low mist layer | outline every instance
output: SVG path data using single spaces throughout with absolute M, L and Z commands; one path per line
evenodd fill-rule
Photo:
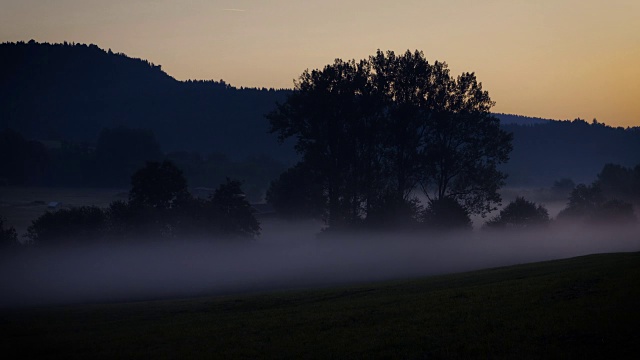
M 264 223 L 263 237 L 250 243 L 223 245 L 195 241 L 157 243 L 149 241 L 132 244 L 26 249 L 22 252 L 6 254 L 0 264 L 0 306 L 5 307 L 94 302 L 144 300 L 173 297 L 230 294 L 244 292 L 305 288 L 433 275 L 599 253 L 640 251 L 640 228 L 636 226 L 621 228 L 587 228 L 575 226 L 558 227 L 535 231 L 483 231 L 449 234 L 402 233 L 343 235 L 317 237 L 318 224 L 295 224 L 274 222 Z

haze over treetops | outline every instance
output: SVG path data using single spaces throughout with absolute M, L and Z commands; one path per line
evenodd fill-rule
M 3 0 L 0 15 L 0 42 L 23 41 L 92 43 L 137 57 L 151 59 L 177 79 L 222 79 L 235 86 L 289 88 L 304 69 L 320 68 L 337 58 L 360 59 L 374 53 L 376 49 L 402 51 L 409 49 L 422 49 L 429 60 L 447 61 L 454 74 L 473 70 L 497 104 L 493 111 L 557 119 L 594 118 L 614 126 L 640 126 L 640 105 L 636 100 L 640 94 L 640 24 L 640 2 L 633 0 L 565 0 L 538 2 L 516 2 L 508 0 L 476 1 L 463 0 L 407 1 L 355 0 L 347 2 L 335 0 L 296 1 L 292 0 L 258 1 L 243 0 L 185 1 L 170 0 L 129 2 L 122 0 L 107 1 L 65 0 L 50 2 L 35 0 Z

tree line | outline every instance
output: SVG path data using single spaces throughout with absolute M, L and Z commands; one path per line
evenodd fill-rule
M 633 166 L 640 161 L 640 127 L 628 128 L 606 126 L 594 118 L 590 123 L 580 118 L 569 121 L 545 121 L 541 123 L 528 125 L 503 124 L 502 128 L 514 135 L 513 148 L 509 162 L 500 166 L 501 170 L 509 174 L 508 184 L 514 186 L 538 186 L 550 183 L 559 178 L 571 178 L 579 182 L 592 182 L 594 174 L 598 172 L 604 164 L 615 163 L 625 166 Z
M 34 220 L 27 230 L 27 244 L 40 245 L 56 245 L 76 242 L 81 243 L 129 241 L 144 239 L 179 239 L 202 238 L 214 240 L 231 239 L 252 239 L 260 234 L 260 224 L 254 215 L 254 211 L 241 188 L 241 181 L 229 179 L 222 184 L 207 198 L 196 197 L 189 193 L 186 180 L 181 170 L 168 160 L 161 162 L 149 162 L 133 174 L 127 201 L 114 201 L 106 208 L 87 206 L 67 208 L 47 212 Z M 9 227 L 5 228 L 0 220 L 0 234 L 5 245 L 17 244 L 17 235 L 14 228 Z
M 0 130 L 0 161 L 3 165 L 0 169 L 0 185 L 23 186 L 103 187 L 115 188 L 128 186 L 131 174 L 148 161 L 156 161 L 169 160 L 183 170 L 185 176 L 194 187 L 203 187 L 223 183 L 225 179 L 225 175 L 243 181 L 248 197 L 257 202 L 262 200 L 270 181 L 286 168 L 283 164 L 267 156 L 257 156 L 239 160 L 232 160 L 222 154 L 213 153 L 205 156 L 194 152 L 178 152 L 164 153 L 152 130 L 117 127 L 102 129 L 95 144 L 62 142 L 47 146 L 42 142 L 25 139 L 21 134 L 10 129 Z
M 33 221 L 26 234 L 27 244 L 38 245 L 66 244 L 70 242 L 123 241 L 137 241 L 142 238 L 168 239 L 206 238 L 214 241 L 251 239 L 259 235 L 260 225 L 237 180 L 227 180 L 208 198 L 197 198 L 188 193 L 186 180 L 179 169 L 169 161 L 159 162 L 150 162 L 132 176 L 128 202 L 116 201 L 104 209 L 94 206 L 85 206 L 48 212 Z M 555 222 L 559 224 L 568 223 L 591 225 L 622 225 L 636 223 L 637 219 L 634 209 L 640 208 L 640 163 L 633 168 L 607 163 L 597 175 L 597 180 L 589 184 L 574 184 L 567 179 L 556 182 L 561 187 L 570 186 L 566 207 L 553 220 L 544 206 L 528 200 L 520 196 L 502 208 L 498 214 L 485 222 L 483 229 L 522 229 L 543 228 Z M 446 212 L 440 223 L 432 223 L 430 229 L 453 230 L 471 229 L 472 225 L 467 213 L 460 207 L 449 207 L 432 211 Z M 17 232 L 0 217 L 0 249 L 20 247 Z M 318 217 L 319 213 L 296 213 L 297 217 Z M 297 198 L 296 189 L 292 188 L 292 197 Z M 292 214 L 280 213 L 285 219 Z

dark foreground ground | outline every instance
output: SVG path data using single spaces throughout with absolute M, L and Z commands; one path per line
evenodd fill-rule
M 591 256 L 420 279 L 311 291 L 160 301 L 11 310 L 0 310 L 0 350 L 2 358 L 63 358 L 67 359 L 126 358 L 295 358 L 570 358 L 633 359 L 640 353 L 640 252 Z

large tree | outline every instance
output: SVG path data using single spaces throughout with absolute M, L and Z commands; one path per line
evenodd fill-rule
M 429 63 L 422 52 L 408 52 L 398 56 L 394 52 L 379 52 L 360 62 L 339 60 L 321 70 L 305 71 L 295 84 L 295 90 L 283 104 L 267 116 L 271 123 L 271 131 L 278 134 L 280 140 L 296 137 L 296 151 L 302 154 L 305 165 L 320 173 L 326 199 L 329 226 L 352 224 L 368 218 L 375 219 L 403 216 L 416 217 L 406 211 L 414 201 L 412 195 L 421 188 L 430 200 L 446 199 L 458 202 L 469 212 L 484 215 L 501 201 L 497 192 L 506 176 L 497 170 L 497 165 L 506 161 L 511 150 L 511 136 L 500 129 L 498 120 L 488 112 L 494 104 L 473 73 L 464 73 L 455 79 L 451 76 L 446 64 L 441 62 Z
M 277 109 L 268 115 L 272 132 L 277 132 L 281 141 L 293 136 L 297 137 L 295 148 L 303 157 L 303 161 L 322 175 L 318 180 L 324 189 L 324 194 L 327 198 L 327 210 L 329 224 L 336 225 L 355 221 L 362 215 L 361 202 L 360 174 L 365 173 L 360 148 L 365 147 L 362 140 L 368 133 L 361 127 L 366 119 L 367 108 L 362 105 L 364 89 L 368 81 L 367 61 L 360 62 L 336 60 L 334 64 L 328 65 L 322 70 L 305 71 L 295 84 L 295 91 L 290 95 L 285 103 L 278 105 Z

